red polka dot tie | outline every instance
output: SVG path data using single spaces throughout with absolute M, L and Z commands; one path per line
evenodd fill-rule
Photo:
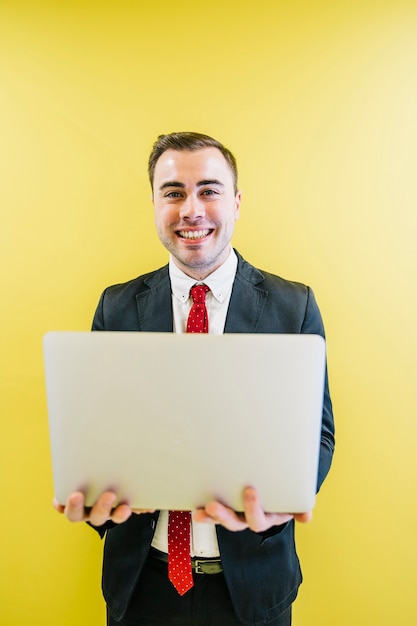
M 169 511 L 168 530 L 168 575 L 170 580 L 180 595 L 184 595 L 193 585 L 192 569 L 190 551 L 191 517 L 191 511 Z M 189 315 L 187 323 L 187 332 L 196 333 L 208 333 L 208 317 L 205 303 L 206 295 L 210 288 L 204 284 L 193 286 L 190 292 L 193 302 Z
M 187 332 L 196 333 L 208 333 L 208 317 L 205 303 L 207 291 L 210 291 L 209 287 L 203 283 L 192 287 L 190 291 L 193 303 L 189 313 L 187 324 Z
M 193 581 L 190 550 L 190 535 L 191 515 L 191 511 L 169 511 L 168 534 L 168 577 L 180 595 L 184 595 L 193 585 Z

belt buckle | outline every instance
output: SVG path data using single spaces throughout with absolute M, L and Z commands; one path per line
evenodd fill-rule
M 222 570 L 219 567 L 220 559 L 206 559 L 202 560 L 198 559 L 193 560 L 194 568 L 194 573 L 199 574 L 220 573 L 218 572 Z

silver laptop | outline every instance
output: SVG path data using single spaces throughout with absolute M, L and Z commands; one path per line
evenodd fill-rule
M 191 510 L 217 499 L 236 510 L 242 510 L 242 489 L 249 485 L 258 489 L 264 510 L 274 512 L 303 512 L 312 509 L 315 500 L 322 413 L 325 361 L 325 342 L 319 335 L 249 334 L 199 335 L 191 334 L 124 332 L 50 332 L 44 338 L 46 382 L 55 496 L 63 504 L 71 492 L 78 490 L 85 492 L 87 505 L 93 504 L 101 492 L 110 489 L 134 508 L 176 509 Z

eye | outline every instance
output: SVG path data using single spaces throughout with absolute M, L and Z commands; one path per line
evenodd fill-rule
M 212 195 L 216 195 L 219 193 L 216 190 L 212 189 L 206 189 L 202 191 L 201 195 L 209 196 Z
M 166 193 L 164 197 L 169 198 L 176 199 L 181 197 L 181 196 L 180 192 L 176 191 L 172 191 L 167 193 Z

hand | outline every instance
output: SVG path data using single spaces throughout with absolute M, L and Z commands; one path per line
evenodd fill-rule
M 274 513 L 265 513 L 262 509 L 256 489 L 250 487 L 246 487 L 243 492 L 244 513 L 238 513 L 218 502 L 214 501 L 208 504 L 204 507 L 194 512 L 193 517 L 195 521 L 219 524 L 232 531 L 240 531 L 248 528 L 255 532 L 263 532 L 274 526 L 283 524 L 293 519 L 299 522 L 305 523 L 309 522 L 312 517 L 312 512 L 290 514 Z
M 90 509 L 85 507 L 85 498 L 83 492 L 74 492 L 68 497 L 66 505 L 59 504 L 55 498 L 53 501 L 54 508 L 60 513 L 65 515 L 69 521 L 75 522 L 88 521 L 95 526 L 100 526 L 109 520 L 117 524 L 123 523 L 134 513 L 141 514 L 139 513 L 154 512 L 153 510 L 145 509 L 131 509 L 128 505 L 124 503 L 114 506 L 118 496 L 114 492 L 107 491 L 102 494 Z

